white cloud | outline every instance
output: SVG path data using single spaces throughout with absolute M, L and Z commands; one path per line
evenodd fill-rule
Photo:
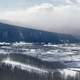
M 73 4 L 80 4 L 80 0 L 66 0 L 66 3 Z
M 16 23 L 20 25 L 20 24 L 25 25 L 35 25 L 31 27 L 34 28 L 45 30 L 56 32 L 72 33 L 76 33 L 80 31 L 80 6 L 78 5 L 68 5 L 54 6 L 53 4 L 45 3 L 44 4 L 36 5 L 32 7 L 25 9 L 17 9 L 13 11 L 8 11 L 0 12 L 0 19 L 6 20 Z
M 74 1 L 72 0 L 65 0 L 66 4 L 74 4 Z

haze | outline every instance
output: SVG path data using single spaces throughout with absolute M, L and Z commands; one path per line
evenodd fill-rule
M 26 27 L 37 29 L 45 30 L 53 32 L 64 33 L 71 34 L 75 34 L 79 35 L 80 31 L 80 0 L 39 0 L 41 1 L 37 0 L 16 0 L 18 1 L 14 0 L 15 1 L 11 0 L 7 0 L 7 2 L 4 0 L 2 1 L 0 0 L 0 20 L 3 21 L 7 21 L 8 23 L 10 22 L 12 24 L 20 25 Z M 30 26 L 25 26 L 28 25 Z

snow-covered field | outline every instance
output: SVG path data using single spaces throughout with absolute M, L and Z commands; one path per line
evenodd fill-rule
M 80 44 L 58 44 L 54 45 L 50 44 L 37 45 L 32 43 L 25 43 L 21 42 L 19 43 L 15 43 L 11 44 L 7 43 L 0 44 L 3 46 L 0 46 L 0 54 L 10 54 L 14 53 L 19 54 L 23 54 L 33 56 L 41 59 L 47 61 L 80 61 Z
M 55 68 L 56 70 L 60 70 L 61 73 L 65 72 L 65 75 L 71 75 L 71 76 L 75 74 L 80 71 L 80 44 L 49 44 L 51 43 L 47 44 L 40 44 L 42 45 L 31 43 L 27 43 L 22 42 L 18 43 L 0 43 L 0 61 L 1 65 L 3 62 L 4 64 L 9 66 L 10 65 L 11 65 L 13 70 L 16 67 L 20 69 L 29 71 L 30 72 L 35 72 L 40 74 L 43 73 L 54 72 Z M 60 67 L 59 65 L 60 63 Z

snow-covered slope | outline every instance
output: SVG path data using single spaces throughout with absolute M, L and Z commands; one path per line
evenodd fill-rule
M 48 71 L 47 70 L 38 68 L 39 67 L 31 66 L 30 64 L 26 64 L 19 62 L 11 60 L 9 59 L 11 58 L 8 58 L 1 61 L 1 62 L 7 65 L 11 65 L 13 70 L 15 67 L 19 68 L 23 70 L 28 70 L 26 71 L 33 72 L 31 71 L 38 73 L 47 73 Z

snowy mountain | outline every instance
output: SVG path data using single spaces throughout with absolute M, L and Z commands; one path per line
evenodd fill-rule
M 27 28 L 17 26 L 3 23 L 0 23 L 0 42 L 14 42 L 18 41 L 16 42 L 22 41 L 29 42 L 42 43 L 42 42 L 47 43 L 49 42 L 54 43 L 65 43 L 66 42 L 71 43 L 75 43 L 80 42 L 80 40 L 73 36 L 64 34 L 55 33 L 44 31 L 38 30 Z

